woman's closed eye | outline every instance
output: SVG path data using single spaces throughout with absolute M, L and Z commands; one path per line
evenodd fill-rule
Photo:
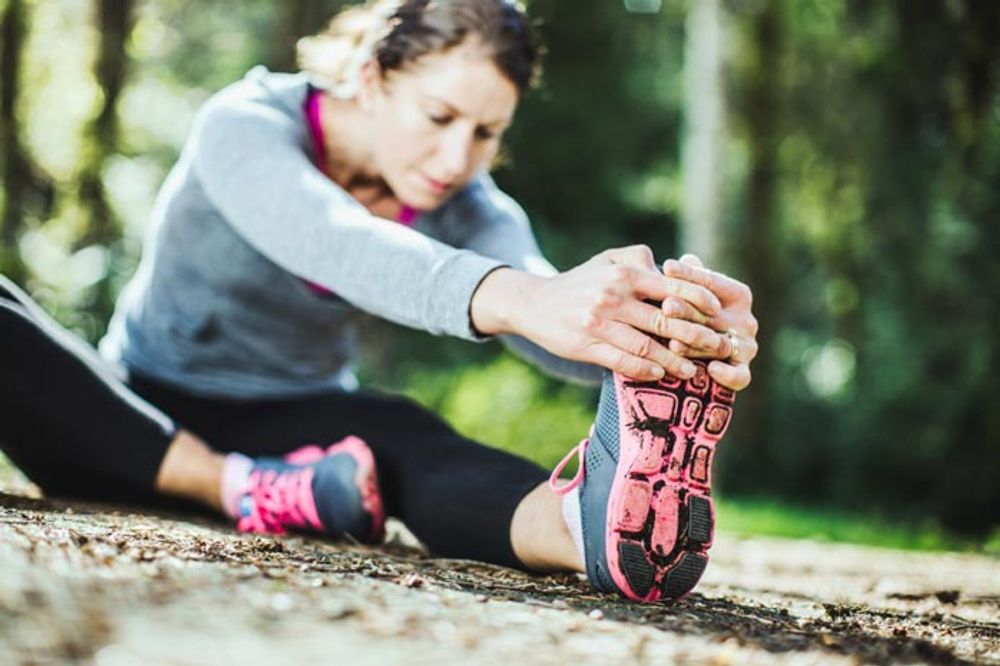
M 440 115 L 434 114 L 428 114 L 427 116 L 430 121 L 436 125 L 441 126 L 447 126 L 454 120 L 453 116 L 445 114 Z M 496 137 L 496 133 L 485 127 L 478 127 L 475 132 L 475 139 L 483 141 L 488 141 Z

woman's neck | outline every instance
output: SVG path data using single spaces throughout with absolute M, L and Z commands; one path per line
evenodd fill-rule
M 368 117 L 360 111 L 353 99 L 337 99 L 323 93 L 319 100 L 319 114 L 326 159 L 323 168 L 324 173 L 370 210 L 374 215 L 395 219 L 403 207 L 375 167 L 371 144 Z

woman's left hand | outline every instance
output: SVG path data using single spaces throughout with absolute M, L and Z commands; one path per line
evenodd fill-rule
M 751 376 L 749 365 L 758 353 L 756 337 L 758 330 L 758 322 L 751 312 L 752 294 L 748 286 L 730 277 L 705 268 L 696 256 L 688 254 L 677 260 L 672 259 L 665 262 L 663 268 L 664 275 L 685 280 L 706 287 L 717 296 L 722 306 L 721 313 L 713 317 L 708 317 L 680 299 L 672 298 L 663 301 L 662 307 L 665 315 L 669 318 L 698 322 L 722 333 L 726 333 L 727 343 L 724 349 L 705 350 L 694 348 L 673 339 L 669 345 L 671 351 L 689 358 L 715 359 L 708 364 L 709 375 L 720 384 L 734 390 L 741 390 L 750 384 Z

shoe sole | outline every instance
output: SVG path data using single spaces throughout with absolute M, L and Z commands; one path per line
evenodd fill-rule
M 617 587 L 629 598 L 639 601 L 676 600 L 691 592 L 705 570 L 714 530 L 714 505 L 711 495 L 711 468 L 717 444 L 731 421 L 734 392 L 711 381 L 704 363 L 696 360 L 697 374 L 689 380 L 668 379 L 657 382 L 635 382 L 615 373 L 614 378 L 619 418 L 619 461 L 609 497 L 605 541 L 607 564 Z

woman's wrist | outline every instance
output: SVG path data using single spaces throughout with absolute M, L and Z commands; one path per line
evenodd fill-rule
M 473 328 L 482 335 L 522 334 L 522 315 L 526 309 L 528 298 L 536 282 L 544 278 L 508 267 L 501 267 L 489 273 L 480 283 L 473 295 L 470 307 L 470 312 Z

